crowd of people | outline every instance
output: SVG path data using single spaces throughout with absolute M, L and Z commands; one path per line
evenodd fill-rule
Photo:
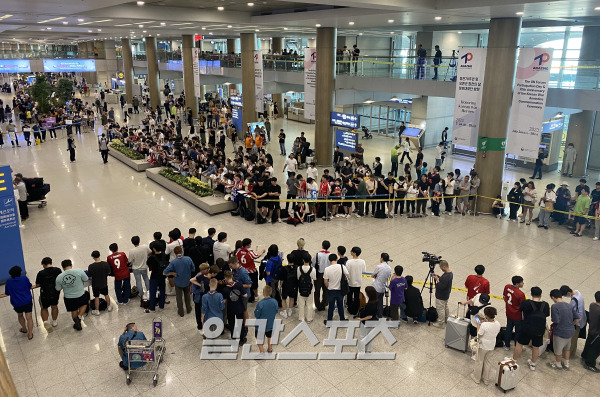
M 451 318 L 448 306 L 453 290 L 454 276 L 447 261 L 439 260 L 439 274 L 435 274 L 435 308 L 426 309 L 421 294 L 411 275 L 405 275 L 402 265 L 391 266 L 392 260 L 384 251 L 373 271 L 369 274 L 360 247 L 333 246 L 328 240 L 322 241 L 319 252 L 307 252 L 303 237 L 297 240 L 295 249 L 285 256 L 276 243 L 264 248 L 254 247 L 251 238 L 238 239 L 233 246 L 228 243 L 228 233 L 209 228 L 206 237 L 198 236 L 196 228 L 190 228 L 185 238 L 179 229 L 169 231 L 167 240 L 157 230 L 148 244 L 142 243 L 140 236 L 132 236 L 130 249 L 110 243 L 110 254 L 104 260 L 97 249 L 92 252 L 87 271 L 75 266 L 70 259 L 63 260 L 59 269 L 50 257 L 42 258 L 42 268 L 32 283 L 17 265 L 11 269 L 4 296 L 9 296 L 21 326 L 20 331 L 33 339 L 32 289 L 40 287 L 41 318 L 49 333 L 58 325 L 59 305 L 61 290 L 66 310 L 70 312 L 74 330 L 81 331 L 88 305 L 92 315 L 99 316 L 102 311 L 112 311 L 115 304 L 109 293 L 108 280 L 113 277 L 116 304 L 124 306 L 131 303 L 131 274 L 133 274 L 143 310 L 147 313 L 165 310 L 169 296 L 176 295 L 176 312 L 181 318 L 194 312 L 197 328 L 201 334 L 217 320 L 224 323 L 226 332 L 241 345 L 248 343 L 248 328 L 245 324 L 253 304 L 255 318 L 267 320 L 266 337 L 267 352 L 272 352 L 271 337 L 276 316 L 313 323 L 315 311 L 326 311 L 325 326 L 337 316 L 343 321 L 351 317 L 361 322 L 358 337 L 358 352 L 372 352 L 372 342 L 366 339 L 369 329 L 364 322 L 385 319 L 416 324 L 429 320 L 442 329 Z M 515 274 L 503 290 L 507 327 L 501 327 L 490 295 L 492 286 L 484 276 L 486 268 L 479 264 L 464 283 L 468 294 L 458 302 L 467 306 L 471 337 L 477 338 L 475 367 L 471 377 L 475 382 L 490 382 L 494 367 L 489 353 L 502 345 L 507 352 L 514 341 L 513 360 L 519 360 L 524 347 L 532 343 L 532 356 L 527 361 L 530 370 L 535 371 L 540 355 L 545 351 L 552 351 L 555 357 L 547 363 L 551 368 L 569 370 L 577 351 L 579 337 L 586 339 L 581 358 L 584 368 L 592 372 L 600 372 L 595 363 L 600 353 L 600 291 L 596 293 L 587 313 L 583 295 L 566 284 L 549 292 L 552 306 L 543 300 L 543 291 L 537 286 L 532 287 L 530 299 L 525 296 L 523 278 Z M 551 317 L 551 328 L 547 327 L 547 317 Z M 437 313 L 436 318 L 431 318 L 432 309 Z M 261 342 L 260 353 L 266 352 Z M 120 366 L 127 369 L 127 361 Z M 369 277 L 373 283 L 364 282 Z

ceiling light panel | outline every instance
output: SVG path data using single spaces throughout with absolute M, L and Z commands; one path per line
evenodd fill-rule
M 67 17 L 58 17 L 56 18 L 48 19 L 43 21 L 39 21 L 38 24 L 39 24 L 55 21 L 64 19 Z

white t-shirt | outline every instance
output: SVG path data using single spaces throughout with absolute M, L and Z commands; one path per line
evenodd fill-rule
M 446 179 L 447 183 L 446 184 L 445 194 L 449 195 L 453 195 L 454 193 L 455 180 L 450 180 L 449 183 Z
M 435 159 L 437 160 L 441 160 L 442 156 L 442 147 L 438 146 L 436 146 L 436 152 Z
M 346 267 L 349 272 L 351 281 L 349 284 L 350 287 L 361 287 L 362 279 L 362 274 L 366 272 L 366 262 L 362 259 L 349 259 L 346 263 Z
M 218 258 L 221 258 L 227 263 L 229 259 L 232 249 L 230 245 L 218 241 L 213 244 L 213 253 L 215 262 Z
M 296 170 L 297 164 L 298 164 L 296 159 L 294 158 L 287 158 L 285 164 L 286 162 L 286 165 L 288 172 L 295 172 Z
M 556 196 L 555 192 L 551 191 L 550 192 L 544 191 L 543 198 L 544 198 L 545 196 L 546 200 L 551 201 L 555 203 L 556 201 L 557 196 Z M 540 207 L 546 208 L 545 207 L 545 203 L 542 199 L 542 201 L 540 201 Z
M 129 260 L 132 265 L 132 269 L 137 270 L 145 270 L 148 256 L 151 251 L 147 245 L 143 244 L 130 250 L 127 256 Z
M 306 170 L 307 178 L 313 178 L 314 180 L 318 180 L 318 169 L 315 167 L 310 167 Z
M 494 350 L 496 342 L 496 338 L 501 328 L 501 324 L 495 320 L 492 322 L 483 321 L 478 332 L 480 348 L 484 350 Z
M 313 266 L 309 265 L 304 265 L 302 266 L 302 270 L 305 274 L 309 272 L 310 272 L 310 276 L 313 281 L 313 283 L 316 279 L 316 270 Z M 300 268 L 298 268 L 297 271 L 297 278 L 300 279 L 301 273 Z
M 182 246 L 183 243 L 182 243 L 181 239 L 177 239 L 172 242 L 166 245 L 166 248 L 165 253 L 169 255 L 169 261 L 171 261 L 175 259 L 176 258 L 176 254 L 174 252 L 174 248 L 178 246 Z
M 327 288 L 329 290 L 340 290 L 341 285 L 340 284 L 341 282 L 342 270 L 347 277 L 349 273 L 346 266 L 338 264 L 330 264 L 325 270 L 323 276 L 324 279 L 329 280 L 329 284 Z
M 405 140 L 404 145 L 404 152 L 410 152 L 410 142 L 406 142 Z

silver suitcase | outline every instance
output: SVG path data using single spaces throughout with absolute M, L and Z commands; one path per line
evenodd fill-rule
M 463 317 L 448 316 L 445 335 L 445 346 L 448 347 L 465 352 L 467 351 L 469 336 L 469 329 L 470 321 L 465 318 L 467 305 L 465 305 Z M 460 308 L 460 302 L 458 308 L 459 311 Z M 458 310 L 457 315 L 458 316 Z

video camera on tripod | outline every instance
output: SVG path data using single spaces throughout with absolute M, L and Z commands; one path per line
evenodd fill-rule
M 437 256 L 427 252 L 422 252 L 423 255 L 422 262 L 428 262 L 429 264 L 430 270 L 433 270 L 435 267 L 435 265 L 439 264 L 442 258 L 442 256 Z

